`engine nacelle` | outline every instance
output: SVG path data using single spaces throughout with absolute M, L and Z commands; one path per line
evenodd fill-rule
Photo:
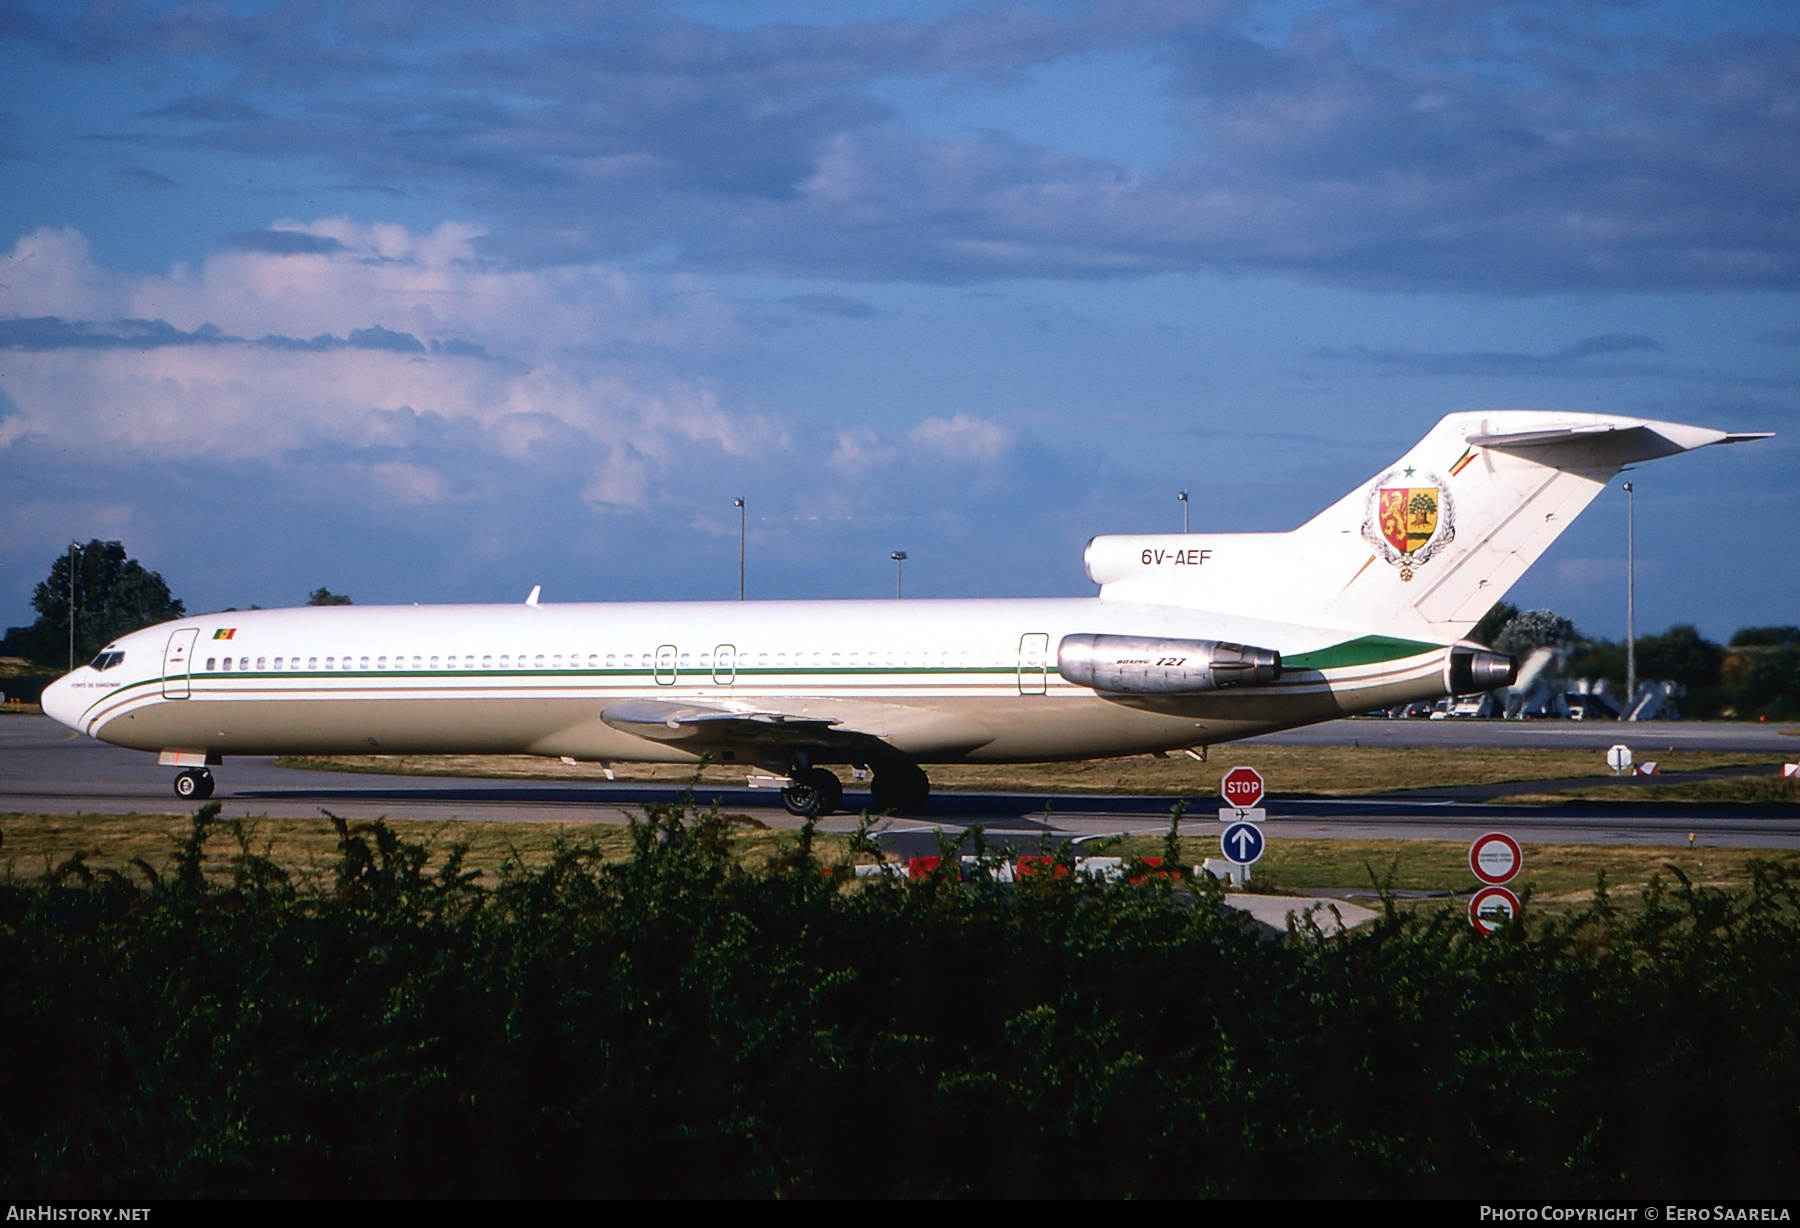
M 1518 662 L 1514 657 L 1485 650 L 1456 647 L 1451 649 L 1446 662 L 1445 687 L 1451 695 L 1464 695 L 1484 692 L 1512 685 L 1518 677 Z
M 1058 669 L 1063 678 L 1075 684 L 1110 693 L 1176 695 L 1275 682 L 1281 674 L 1281 657 L 1276 651 L 1220 641 L 1094 634 L 1065 635 L 1058 646 Z

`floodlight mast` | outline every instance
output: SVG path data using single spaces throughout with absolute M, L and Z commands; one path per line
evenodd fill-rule
M 1637 694 L 1637 675 L 1635 653 L 1635 518 L 1634 487 L 1632 482 L 1628 481 L 1622 485 L 1628 499 L 1627 568 L 1627 669 L 1625 707 L 1625 715 L 1628 720 L 1635 710 Z
M 68 611 L 69 629 L 68 669 L 71 674 L 75 666 L 76 610 L 76 555 L 85 553 L 79 544 L 72 541 L 70 547 L 68 577 Z
M 901 550 L 896 550 L 890 556 L 896 564 L 896 599 L 900 599 L 902 595 L 902 578 L 903 564 L 908 556 L 906 552 Z
M 1176 496 L 1182 505 L 1183 525 L 1183 535 L 1190 533 L 1189 508 L 1189 490 L 1183 489 Z
M 746 512 L 746 501 L 744 497 L 740 497 L 734 500 L 735 506 L 740 512 L 740 537 L 739 600 L 743 601 L 745 597 L 745 544 Z

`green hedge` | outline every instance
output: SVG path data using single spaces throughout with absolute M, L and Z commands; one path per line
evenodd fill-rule
M 634 827 L 635 855 L 612 865 L 573 845 L 544 870 L 513 870 L 487 889 L 377 825 L 339 828 L 341 860 L 324 881 L 301 887 L 207 806 L 172 866 L 128 881 L 69 864 L 48 884 L 10 887 L 0 897 L 0 1182 L 8 1197 L 70 1195 L 827 1195 L 1759 1195 L 1795 1193 L 1800 1116 L 1800 957 L 1794 865 L 1760 863 L 1752 890 L 1732 896 L 1675 882 L 1624 908 L 1602 900 L 1573 920 L 1531 919 L 1484 940 L 1455 912 L 1412 918 L 1396 912 L 1347 936 L 1264 941 L 1212 892 L 1044 878 L 1015 888 L 985 880 L 842 884 L 801 846 L 767 869 L 743 869 L 721 818 L 667 813 Z

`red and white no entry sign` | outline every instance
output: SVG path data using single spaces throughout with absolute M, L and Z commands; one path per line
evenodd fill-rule
M 1250 809 L 1256 807 L 1263 797 L 1265 787 L 1263 777 L 1255 768 L 1246 766 L 1234 767 L 1224 774 L 1221 786 L 1222 796 L 1227 805 L 1240 809 Z
M 1516 877 L 1522 867 L 1522 851 L 1518 843 L 1509 835 L 1499 832 L 1491 832 L 1478 837 L 1472 844 L 1469 851 L 1469 866 L 1475 876 L 1485 884 L 1496 885 L 1505 883 Z
M 1478 891 L 1471 900 L 1469 907 L 1470 920 L 1481 933 L 1491 933 L 1516 918 L 1521 906 L 1518 897 L 1507 888 L 1500 886 L 1489 886 Z

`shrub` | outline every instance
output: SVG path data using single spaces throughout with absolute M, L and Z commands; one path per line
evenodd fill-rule
M 1341 937 L 1303 927 L 1284 942 L 1261 941 L 1213 888 L 1180 889 L 1159 876 L 1102 886 L 1047 873 L 1016 887 L 942 868 L 919 883 L 854 880 L 816 862 L 807 830 L 789 856 L 746 870 L 720 817 L 672 809 L 633 826 L 633 855 L 613 864 L 572 843 L 541 871 L 510 867 L 491 888 L 475 884 L 453 847 L 441 866 L 381 824 L 338 826 L 339 860 L 324 880 L 303 883 L 256 854 L 246 827 L 219 822 L 216 804 L 202 810 L 174 862 L 126 881 L 71 862 L 43 885 L 9 887 L 0 900 L 0 1182 L 9 1196 L 1174 1195 L 1771 1195 L 1796 1188 L 1795 1106 L 1800 1103 L 1795 868 L 1759 863 L 1751 890 L 1725 895 L 1675 879 L 1627 911 L 1605 897 L 1567 921 L 1530 919 L 1482 939 L 1455 910 L 1414 918 L 1396 911 Z

